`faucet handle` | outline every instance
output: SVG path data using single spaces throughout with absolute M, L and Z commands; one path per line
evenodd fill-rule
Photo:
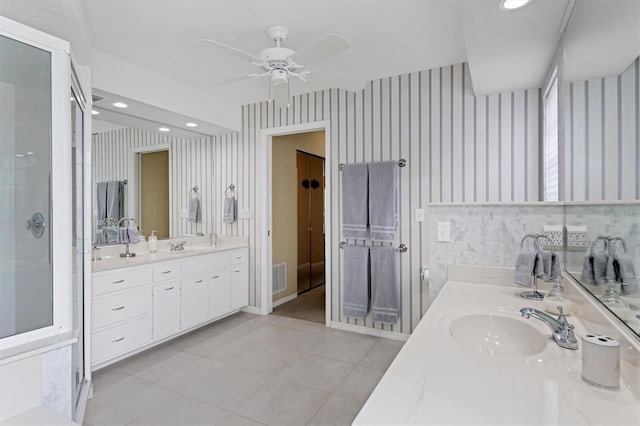
M 569 325 L 565 315 L 563 311 L 563 307 L 561 305 L 557 305 L 556 307 L 559 313 L 557 320 L 564 325 Z

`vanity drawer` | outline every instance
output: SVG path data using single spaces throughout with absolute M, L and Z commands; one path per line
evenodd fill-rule
M 127 320 L 151 312 L 151 286 L 130 291 L 94 298 L 92 306 L 92 329 L 96 329 Z
M 176 262 L 164 263 L 153 266 L 153 281 L 158 282 L 176 279 L 180 277 L 180 262 Z
M 206 272 L 215 269 L 227 266 L 229 265 L 229 253 L 221 253 L 212 255 L 198 256 L 182 260 L 182 270 L 184 276 Z
M 149 315 L 135 320 L 97 332 L 92 333 L 92 344 L 93 366 L 118 355 L 138 348 L 150 342 L 151 340 L 151 325 Z
M 92 278 L 92 294 L 95 295 L 103 294 L 109 292 L 122 290 L 151 283 L 152 277 L 151 267 L 144 267 L 142 268 L 128 269 L 102 275 L 94 275 Z
M 241 264 L 242 263 L 246 263 L 248 257 L 247 250 L 239 250 L 230 253 L 230 258 L 232 266 L 233 265 Z

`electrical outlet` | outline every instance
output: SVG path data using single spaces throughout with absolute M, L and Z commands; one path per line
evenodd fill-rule
M 560 225 L 543 225 L 543 232 L 546 237 L 550 239 L 553 244 L 555 248 L 561 248 L 564 242 L 563 227 Z M 545 245 L 548 244 L 545 240 Z
M 586 226 L 566 226 L 567 234 L 567 248 L 577 250 L 583 250 L 589 247 L 588 231 Z
M 448 222 L 438 222 L 437 225 L 437 241 L 440 242 L 449 242 L 450 240 L 450 223 Z

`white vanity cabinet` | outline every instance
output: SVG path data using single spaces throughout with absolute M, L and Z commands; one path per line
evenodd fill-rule
M 169 260 L 111 269 L 93 274 L 92 299 L 92 367 L 100 368 L 153 345 L 235 312 L 248 305 L 247 248 L 237 248 L 231 250 L 195 255 L 186 255 L 181 258 L 179 253 Z

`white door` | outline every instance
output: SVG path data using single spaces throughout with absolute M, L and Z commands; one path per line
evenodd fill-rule
M 203 322 L 207 320 L 207 275 L 198 275 L 181 280 L 181 318 L 180 325 L 181 329 L 185 329 Z
M 211 319 L 227 313 L 231 310 L 231 301 L 232 297 L 231 292 L 231 281 L 228 267 L 223 267 L 215 270 L 209 273 L 209 318 Z
M 180 291 L 179 282 L 169 282 L 153 286 L 153 339 L 157 340 L 175 333 L 179 331 L 180 325 Z

